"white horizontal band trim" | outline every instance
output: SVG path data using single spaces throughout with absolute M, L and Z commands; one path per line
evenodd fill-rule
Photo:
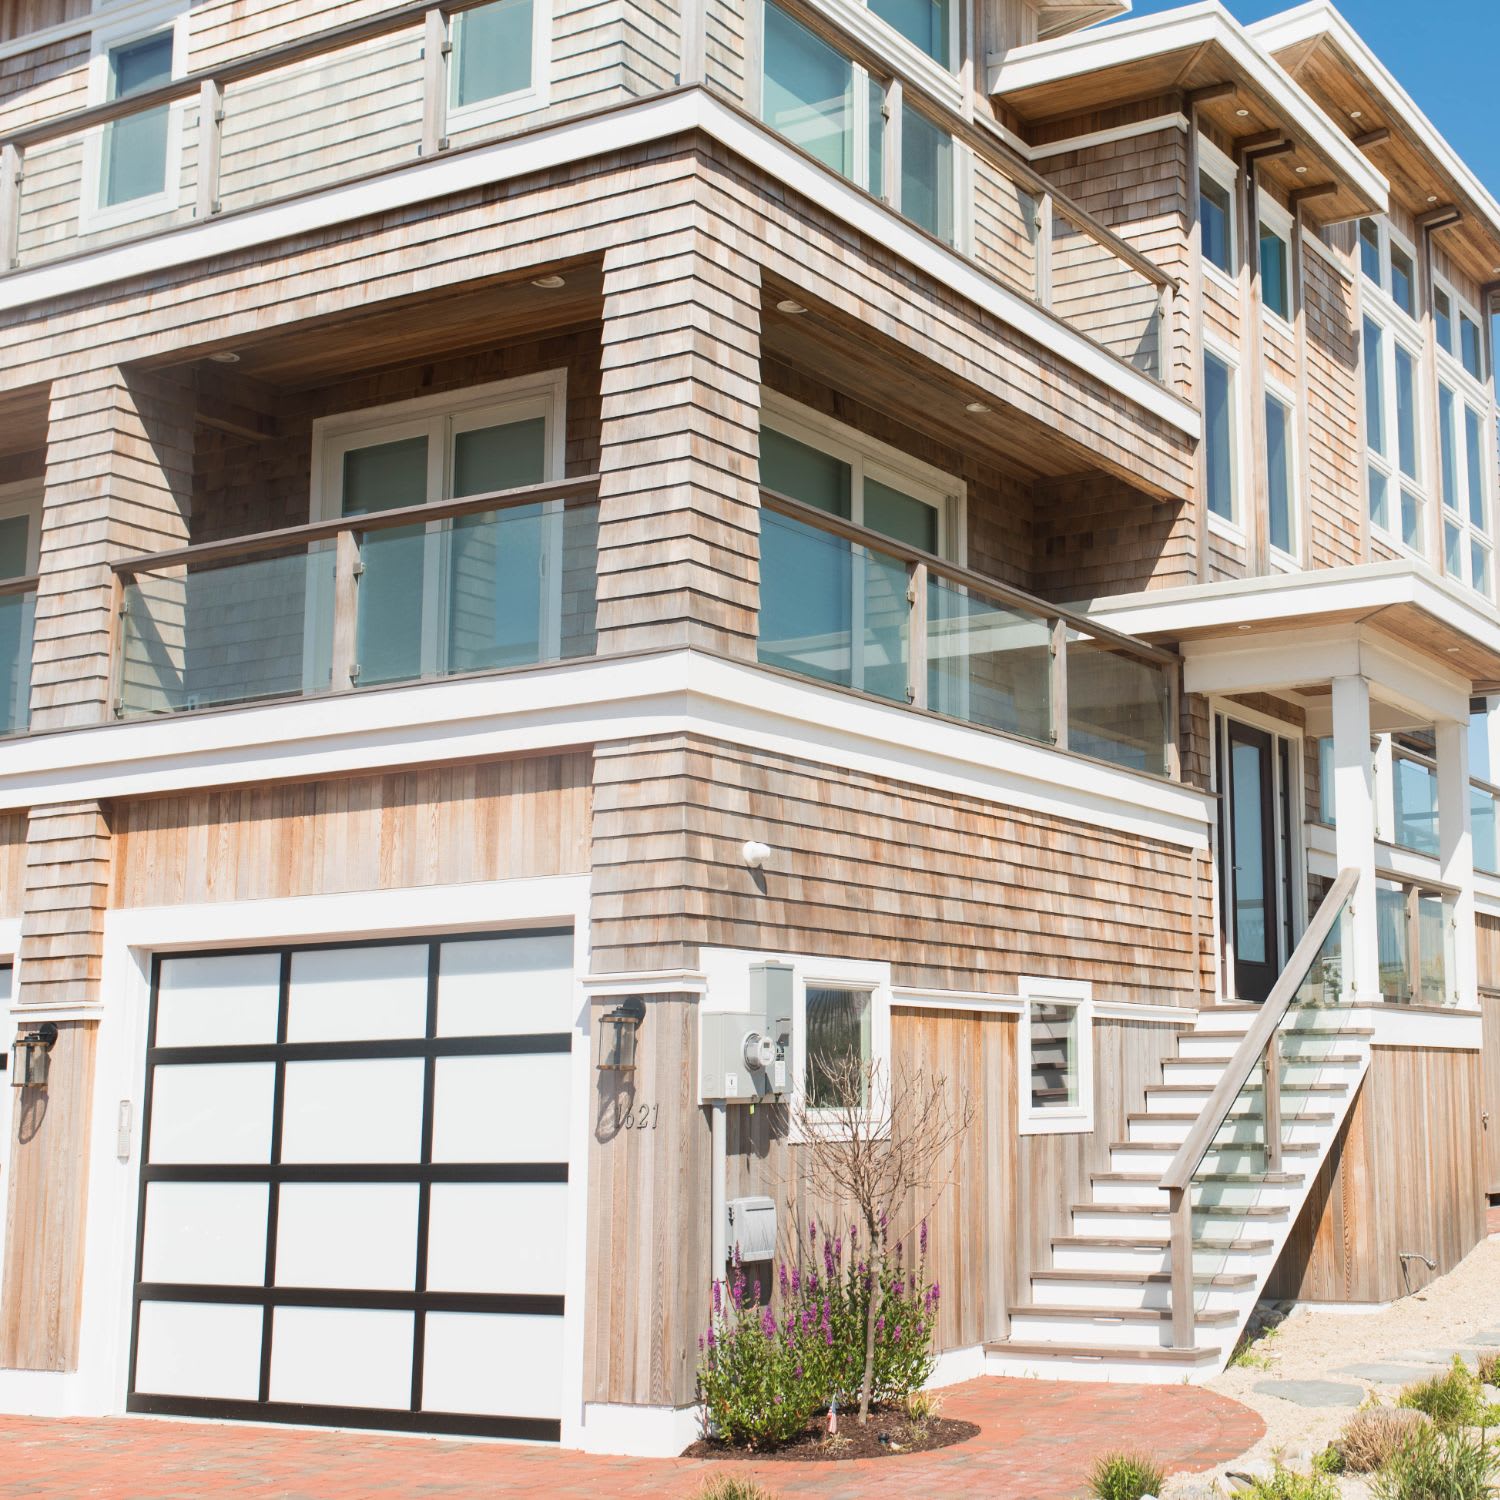
M 1481 1049 L 1483 1026 L 1481 1014 L 1478 1010 L 1459 1008 L 1444 1011 L 1428 1010 L 1412 1011 L 1399 1005 L 1370 1007 L 1371 1023 L 1375 1034 L 1371 1040 L 1372 1047 L 1381 1049 L 1426 1050 L 1430 1049 L 1476 1051 Z
M 1095 1019 L 1121 1020 L 1185 1026 L 1192 1026 L 1200 1011 L 1195 1007 L 1182 1007 L 1114 1000 L 1095 1000 L 1093 1006 Z
M 703 971 L 677 970 L 585 975 L 579 981 L 592 998 L 596 998 L 658 993 L 689 994 L 704 995 L 709 981 Z
M 890 989 L 892 1006 L 909 1009 L 948 1011 L 975 1011 L 1008 1014 L 1022 1014 L 1026 1003 L 1024 997 L 983 992 L 950 991 L 894 986 Z M 1178 1007 L 1123 1001 L 1096 1001 L 1092 1007 L 1095 1020 L 1124 1020 L 1155 1024 L 1192 1026 L 1198 1014 L 1197 1008 Z
M 32 1004 L 18 1003 L 11 1004 L 9 1012 L 18 1025 L 39 1023 L 45 1021 L 100 1021 L 105 1013 L 105 1007 L 98 1003 L 53 1003 L 41 1002 Z
M 206 787 L 546 751 L 689 732 L 765 750 L 1196 848 L 1206 847 L 1212 800 L 1191 787 L 1122 770 L 1017 739 L 999 736 L 695 651 L 582 661 L 509 675 L 501 692 L 491 676 L 327 696 L 236 710 L 113 725 L 13 741 L 0 747 L 0 809 L 80 799 L 138 796 Z
M 1273 105 L 1294 134 L 1314 147 L 1351 186 L 1381 213 L 1389 203 L 1387 180 L 1293 79 L 1269 55 L 1261 43 L 1215 0 L 1199 3 L 1054 39 L 1011 49 L 1000 63 L 989 66 L 988 92 L 1002 96 L 1089 73 L 1097 73 L 1166 54 L 1216 44 L 1226 52 L 1231 62 Z
M 1040 161 L 1065 152 L 1085 150 L 1100 145 L 1131 140 L 1167 129 L 1175 129 L 1185 132 L 1190 128 L 1188 118 L 1179 112 L 1156 116 L 1131 124 L 1108 128 L 1029 147 L 1027 151 L 1031 160 Z
M 699 130 L 1029 338 L 1194 439 L 1201 435 L 1201 417 L 1189 404 L 1052 315 L 982 272 L 972 261 L 921 233 L 877 200 L 812 163 L 770 131 L 698 87 L 666 93 L 370 178 L 48 265 L 0 276 L 0 312 L 93 289 L 105 284 L 242 251 L 280 238 L 316 232 L 338 223 L 369 217 Z

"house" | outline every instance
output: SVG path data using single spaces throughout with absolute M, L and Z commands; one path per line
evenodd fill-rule
M 12 1026 L 0 1310 L 0 1410 L 138 1412 L 520 1437 L 606 1451 L 674 1452 L 694 1435 L 695 1362 L 710 1290 L 750 1219 L 788 1255 L 818 1187 L 798 1178 L 797 1133 L 828 1107 L 820 1056 L 939 1076 L 973 1116 L 928 1223 L 942 1302 L 940 1379 L 985 1373 L 1180 1382 L 1216 1372 L 1261 1296 L 1379 1305 L 1450 1269 L 1479 1239 L 1500 1175 L 1500 699 L 1493 295 L 1500 280 L 1500 205 L 1344 19 L 1322 0 L 1246 29 L 1213 0 L 1132 20 L 1127 0 L 29 0 L 0 12 L 0 943 Z

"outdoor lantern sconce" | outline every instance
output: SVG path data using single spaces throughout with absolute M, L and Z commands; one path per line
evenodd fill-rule
M 50 1053 L 58 1038 L 58 1028 L 53 1022 L 45 1022 L 29 1030 L 18 1032 L 13 1045 L 12 1072 L 11 1086 L 21 1088 L 39 1088 L 47 1085 L 50 1063 Z
M 633 1073 L 636 1067 L 638 1030 L 645 1016 L 645 1003 L 639 996 L 631 996 L 623 999 L 611 1010 L 600 1017 L 599 1056 L 599 1072 Z

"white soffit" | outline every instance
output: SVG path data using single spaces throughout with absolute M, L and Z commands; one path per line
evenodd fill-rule
M 1227 54 L 1237 71 L 1272 103 L 1291 134 L 1317 150 L 1352 187 L 1383 212 L 1388 205 L 1388 181 L 1269 54 L 1261 41 L 1240 25 L 1217 0 L 1202 0 L 1196 4 L 1014 48 L 989 69 L 989 93 L 1002 96 L 1088 74 L 1129 66 L 1165 54 L 1217 45 Z
M 1487 218 L 1489 231 L 1500 239 L 1500 203 L 1436 128 L 1396 78 L 1329 0 L 1311 0 L 1305 4 L 1247 27 L 1249 34 L 1269 53 L 1276 53 L 1301 42 L 1327 38 L 1381 98 L 1390 116 L 1401 121 L 1423 149 Z

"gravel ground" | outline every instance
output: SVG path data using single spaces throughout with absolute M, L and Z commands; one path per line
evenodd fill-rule
M 1322 1309 L 1297 1309 L 1253 1345 L 1251 1355 L 1266 1366 L 1234 1365 L 1210 1383 L 1210 1388 L 1253 1407 L 1266 1422 L 1266 1436 L 1227 1470 L 1269 1463 L 1279 1454 L 1299 1469 L 1336 1436 L 1353 1409 L 1373 1393 L 1392 1405 L 1402 1386 L 1441 1370 L 1457 1351 L 1473 1361 L 1473 1351 L 1500 1347 L 1500 1234 L 1491 1234 L 1452 1273 L 1379 1312 L 1361 1313 Z M 1179 1500 L 1206 1493 L 1214 1477 L 1179 1476 L 1164 1487 L 1164 1496 Z M 1328 1389 L 1308 1391 L 1301 1402 L 1291 1399 L 1301 1381 L 1328 1382 Z M 1344 1480 L 1340 1486 L 1351 1500 L 1367 1492 L 1360 1481 Z

